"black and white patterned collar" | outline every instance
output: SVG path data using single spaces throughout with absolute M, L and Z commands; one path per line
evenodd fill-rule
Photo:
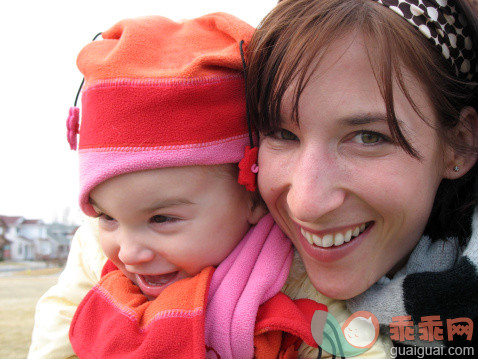
M 440 49 L 443 56 L 448 60 L 458 77 L 464 80 L 477 82 L 477 58 L 476 49 L 473 48 L 473 41 L 464 16 L 458 12 L 455 0 L 374 0 L 387 7 L 405 19 L 414 26 Z

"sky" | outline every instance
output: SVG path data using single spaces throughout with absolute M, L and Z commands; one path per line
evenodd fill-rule
M 76 68 L 76 55 L 97 33 L 107 29 L 123 18 L 152 15 L 162 15 L 177 21 L 219 11 L 229 12 L 254 26 L 276 5 L 277 0 L 85 0 L 78 1 L 64 0 L 25 0 L 21 1 L 2 1 L 0 5 L 0 209 L 0 215 L 21 216 L 30 219 L 41 219 L 48 223 L 56 220 L 80 223 L 82 218 L 78 205 L 78 169 L 77 152 L 70 150 L 66 138 L 66 120 L 69 109 L 72 105 L 83 76 Z

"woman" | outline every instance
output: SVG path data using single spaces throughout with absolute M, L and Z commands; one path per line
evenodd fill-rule
M 408 0 L 284 0 L 261 23 L 249 47 L 248 97 L 250 113 L 261 136 L 259 155 L 259 189 L 274 218 L 298 250 L 313 286 L 327 297 L 346 300 L 351 311 L 366 310 L 373 312 L 395 341 L 437 346 L 444 341 L 450 346 L 472 346 L 464 330 L 458 335 L 452 321 L 461 317 L 464 328 L 478 317 L 478 218 L 473 210 L 477 197 L 477 157 L 478 151 L 476 2 Z M 391 323 L 400 316 L 409 328 L 400 332 Z M 436 321 L 430 333 L 413 325 L 422 326 L 426 320 Z M 465 28 L 465 14 L 469 24 Z

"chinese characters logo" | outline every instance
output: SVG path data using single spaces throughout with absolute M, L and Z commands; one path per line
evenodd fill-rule
M 469 318 L 464 317 L 446 320 L 447 335 L 446 339 L 443 330 L 445 324 L 438 315 L 433 316 L 423 316 L 418 324 L 418 336 L 416 330 L 415 323 L 411 320 L 411 316 L 401 316 L 393 317 L 389 326 L 390 330 L 390 338 L 395 341 L 415 340 L 417 336 L 421 340 L 430 342 L 435 341 L 440 341 L 444 340 L 453 341 L 454 335 L 465 335 L 467 340 L 471 341 L 473 330 L 473 321 Z

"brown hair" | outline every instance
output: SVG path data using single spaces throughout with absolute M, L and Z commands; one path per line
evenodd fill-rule
M 266 134 L 277 129 L 280 125 L 281 103 L 285 92 L 294 82 L 293 120 L 299 122 L 299 97 L 328 47 L 344 35 L 360 31 L 369 39 L 367 51 L 380 91 L 385 103 L 388 123 L 394 140 L 411 156 L 420 158 L 420 154 L 416 151 L 403 135 L 394 112 L 392 82 L 396 82 L 418 114 L 425 120 L 411 98 L 405 85 L 402 70 L 403 66 L 409 70 L 422 85 L 433 104 L 438 123 L 436 130 L 443 141 L 461 152 L 478 152 L 478 148 L 472 148 L 457 141 L 450 130 L 459 123 L 461 109 L 467 106 L 477 107 L 477 92 L 455 77 L 453 71 L 441 53 L 417 29 L 386 7 L 372 0 L 283 0 L 263 20 L 254 35 L 248 50 L 248 105 L 252 121 L 260 133 Z M 457 221 L 462 224 L 464 214 L 468 218 L 471 212 L 470 204 L 476 200 L 476 191 L 471 191 L 470 186 L 477 182 L 477 165 L 461 179 L 456 181 L 443 181 L 437 194 L 431 217 L 430 231 L 438 231 L 431 237 L 454 235 L 461 237 L 468 236 L 470 229 L 468 224 L 464 231 L 455 228 L 449 233 L 443 226 L 442 219 L 451 220 L 450 211 L 458 216 Z

